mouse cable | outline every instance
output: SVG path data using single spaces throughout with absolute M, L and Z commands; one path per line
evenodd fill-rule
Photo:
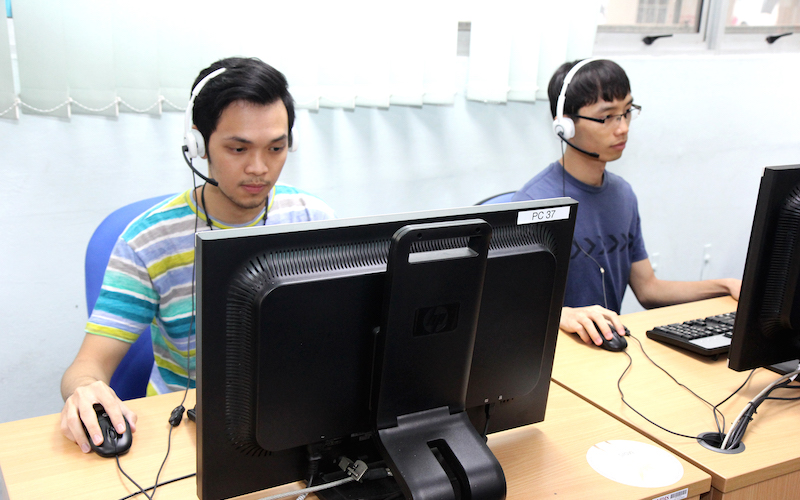
M 628 364 L 616 383 L 621 397 L 621 401 L 629 408 L 648 422 L 653 425 L 671 434 L 692 439 L 695 439 L 695 437 L 674 432 L 652 421 L 630 405 L 625 399 L 624 392 L 622 391 L 621 384 L 622 380 L 631 367 L 633 361 L 631 355 L 626 351 L 621 351 L 627 356 L 629 360 Z
M 171 436 L 174 428 L 171 424 L 168 433 L 167 451 L 157 473 L 152 492 L 151 497 L 154 497 L 156 489 L 159 484 L 158 481 L 161 473 L 165 464 L 170 453 L 171 447 Z
M 635 339 L 640 346 L 641 350 L 651 363 L 662 371 L 675 381 L 675 383 L 684 388 L 696 397 L 711 407 L 717 429 L 720 434 L 724 434 L 725 422 L 725 416 L 719 409 L 720 406 L 726 402 L 744 388 L 752 377 L 756 370 L 751 370 L 750 372 L 740 386 L 724 399 L 715 405 L 712 406 L 708 401 L 698 395 L 687 386 L 677 381 L 671 374 L 652 359 L 646 352 L 643 346 L 639 340 Z M 719 417 L 722 417 L 722 423 L 719 422 Z
M 684 388 L 697 398 L 711 407 L 713 412 L 716 423 L 720 433 L 722 433 L 717 415 L 718 414 L 722 416 L 723 420 L 722 428 L 724 428 L 724 415 L 719 411 L 718 406 L 742 389 L 752 375 L 752 372 L 741 386 L 725 400 L 717 405 L 713 405 L 700 396 L 683 384 L 677 381 L 677 379 L 659 365 L 647 354 L 640 340 L 632 335 L 628 335 L 638 343 L 642 352 L 650 362 L 666 374 L 678 385 Z M 621 387 L 622 380 L 632 365 L 632 357 L 625 351 L 623 351 L 629 359 L 629 363 L 617 381 L 617 386 L 623 403 L 633 411 L 651 424 L 671 434 L 695 440 L 697 437 L 679 433 L 668 429 L 652 421 L 630 405 L 625 399 L 624 393 Z
M 186 479 L 196 476 L 196 473 L 190 473 L 190 474 L 164 481 L 158 484 L 157 486 L 162 486 Z M 144 491 L 135 492 L 119 499 L 120 500 L 128 500 L 137 496 L 141 494 L 145 494 L 147 496 L 145 492 L 147 491 L 154 490 L 156 486 L 151 486 L 142 490 Z
M 194 476 L 195 473 L 161 483 L 158 483 L 161 472 L 162 472 L 171 450 L 171 437 L 174 426 L 178 425 L 178 423 L 172 424 L 172 418 L 171 420 L 168 435 L 167 450 L 164 458 L 158 470 L 153 486 L 146 489 L 144 489 L 140 486 L 129 476 L 124 472 L 120 465 L 120 470 L 132 483 L 138 487 L 140 491 L 126 497 L 124 498 L 130 498 L 143 493 L 148 499 L 153 500 L 157 487 L 160 485 L 168 484 L 172 482 Z M 152 491 L 149 495 L 145 492 L 152 489 Z M 117 463 L 119 467 L 119 459 L 117 455 Z
M 694 391 L 684 384 L 680 382 L 671 374 L 665 369 L 653 360 L 646 352 L 642 344 L 637 338 L 633 337 L 639 345 L 640 349 L 647 359 L 656 367 L 663 372 L 675 382 L 679 386 L 685 389 L 701 401 L 708 405 L 712 410 L 716 426 L 719 433 L 722 433 L 725 426 L 725 415 L 717 408 L 743 388 L 752 375 L 753 371 L 750 374 L 741 386 L 724 400 L 716 405 L 714 405 L 694 392 Z M 720 426 L 719 417 L 720 415 L 722 418 L 722 423 Z
M 632 335 L 630 335 L 639 345 L 642 352 L 649 361 L 672 379 L 675 383 L 688 391 L 697 398 L 711 407 L 717 429 L 721 435 L 725 426 L 725 415 L 720 411 L 718 407 L 727 401 L 741 390 L 747 383 L 753 375 L 754 371 L 753 369 L 743 383 L 725 399 L 716 405 L 713 405 L 680 382 L 665 369 L 653 360 L 645 351 L 641 341 Z M 654 425 L 659 426 L 645 417 L 631 406 L 631 409 Z M 718 416 L 722 416 L 722 424 L 720 425 Z M 630 407 L 630 405 L 625 401 L 623 396 L 623 403 Z M 665 431 L 680 435 L 668 430 L 661 427 Z M 690 436 L 683 436 L 688 437 L 695 438 Z
M 134 485 L 139 489 L 139 492 L 134 493 L 134 495 L 143 494 L 149 499 L 152 500 L 152 496 L 147 494 L 145 490 L 130 476 L 125 472 L 121 466 L 119 459 L 119 455 L 115 455 L 116 465 L 117 463 L 118 468 L 123 475 Z

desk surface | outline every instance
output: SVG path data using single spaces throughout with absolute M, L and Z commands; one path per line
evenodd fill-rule
M 694 440 L 672 435 L 649 423 L 621 402 L 617 381 L 629 362 L 627 356 L 584 345 L 576 336 L 560 332 L 552 378 L 557 383 L 658 442 L 711 474 L 713 488 L 721 493 L 730 492 L 794 473 L 795 481 L 800 474 L 800 434 L 796 431 L 800 417 L 800 401 L 767 401 L 762 404 L 744 436 L 745 452 L 738 454 L 723 454 L 706 449 Z M 736 372 L 727 368 L 727 361 L 724 357 L 716 361 L 653 341 L 646 337 L 646 331 L 653 327 L 736 310 L 736 301 L 726 297 L 624 315 L 622 320 L 653 360 L 703 398 L 715 404 L 724 400 L 746 380 L 749 372 Z M 651 420 L 673 431 L 692 436 L 717 430 L 711 409 L 678 385 L 646 359 L 636 341 L 629 338 L 627 351 L 634 362 L 621 384 L 627 402 Z M 779 375 L 759 368 L 745 387 L 735 396 L 720 407 L 728 426 L 747 403 Z M 762 494 L 758 496 L 736 498 L 780 498 L 780 493 Z
M 673 485 L 659 488 L 644 488 L 624 485 L 601 476 L 587 464 L 586 455 L 588 449 L 602 440 L 629 440 L 654 444 L 650 440 L 553 383 L 545 422 L 492 435 L 488 443 L 503 466 L 508 486 L 508 499 L 581 498 L 591 491 L 594 498 L 650 499 L 688 488 L 688 498 L 695 499 L 710 489 L 710 476 L 679 457 L 684 470 L 683 478 Z M 0 469 L 4 475 L 11 500 L 54 498 L 120 499 L 136 490 L 118 471 L 114 460 L 101 458 L 94 454 L 82 454 L 77 447 L 62 436 L 58 426 L 59 414 L 0 424 Z M 168 414 L 180 401 L 182 392 L 130 401 L 129 405 L 139 416 L 133 445 L 128 454 L 119 458 L 123 469 L 144 487 L 151 486 L 167 448 Z M 195 426 L 185 419 L 172 433 L 172 451 L 161 475 L 161 481 L 195 472 Z M 191 478 L 157 488 L 156 498 L 196 498 L 196 479 Z M 269 494 L 301 487 L 290 485 L 271 490 Z M 240 497 L 247 500 L 263 497 L 265 492 Z M 191 390 L 186 406 L 194 406 L 194 394 Z

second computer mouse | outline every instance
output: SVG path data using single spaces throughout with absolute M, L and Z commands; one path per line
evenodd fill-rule
M 114 457 L 126 453 L 129 449 L 132 443 L 132 435 L 128 421 L 125 418 L 126 429 L 124 433 L 120 434 L 115 430 L 108 415 L 100 404 L 95 404 L 94 407 L 104 441 L 101 445 L 95 445 L 84 425 L 84 428 L 92 450 L 102 457 Z
M 612 335 L 612 339 L 607 339 L 601 335 L 603 342 L 599 347 L 609 351 L 616 352 L 624 351 L 627 347 L 627 341 L 624 337 L 620 336 L 613 325 L 610 322 L 608 325 L 611 329 Z M 625 335 L 629 335 L 630 333 L 627 327 L 625 327 Z M 596 330 L 600 331 L 599 326 Z

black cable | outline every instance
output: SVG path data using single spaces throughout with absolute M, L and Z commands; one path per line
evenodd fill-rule
M 796 397 L 781 397 L 772 396 L 768 397 L 765 397 L 764 400 L 768 400 L 789 401 L 795 401 L 800 400 L 800 396 Z M 780 387 L 783 389 L 800 389 L 800 386 L 787 386 L 785 387 Z
M 185 352 L 187 373 L 186 376 L 186 384 L 181 402 L 178 407 L 173 410 L 169 419 L 170 426 L 168 436 L 167 450 L 157 473 L 151 495 L 148 495 L 142 491 L 148 498 L 152 500 L 153 497 L 159 484 L 158 480 L 168 458 L 171 450 L 171 436 L 174 427 L 180 424 L 183 414 L 184 408 L 184 404 L 187 398 L 191 383 L 190 343 L 195 321 L 195 316 L 194 312 L 195 306 L 195 271 L 196 267 L 195 262 L 192 269 L 192 282 L 191 291 L 192 313 L 186 341 L 187 343 Z M 198 211 L 195 209 L 195 222 L 194 233 L 197 233 L 198 216 Z M 197 189 L 196 177 L 193 175 L 193 189 L 192 194 L 196 193 Z
M 724 429 L 725 421 L 724 415 L 717 408 L 718 405 L 714 405 L 694 392 L 688 387 L 680 382 L 665 369 L 657 363 L 647 354 L 639 340 L 632 335 L 630 335 L 639 345 L 642 352 L 647 359 L 655 366 L 663 372 L 675 382 L 679 386 L 685 389 L 697 398 L 709 406 L 712 410 L 716 424 L 717 424 L 718 432 L 722 433 L 722 429 Z M 722 427 L 720 427 L 719 422 L 717 418 L 717 414 L 721 415 L 723 419 Z
M 152 500 L 152 496 L 147 494 L 145 490 L 130 476 L 122 469 L 119 459 L 119 455 L 115 455 L 116 465 L 117 463 L 118 468 L 123 475 L 134 485 L 140 490 L 133 495 L 144 494 L 148 499 Z
M 727 438 L 728 445 L 726 449 L 732 449 L 739 445 L 748 425 L 760 404 L 767 399 L 792 400 L 800 400 L 800 397 L 794 398 L 781 398 L 768 396 L 776 389 L 800 389 L 800 385 L 790 385 L 791 381 L 787 380 L 781 384 L 777 384 L 759 399 L 750 402 L 748 408 L 744 410 L 742 416 L 729 431 Z M 680 382 L 662 367 L 655 362 L 645 351 L 641 342 L 634 335 L 628 335 L 638 343 L 642 352 L 651 363 L 665 373 L 678 385 L 684 388 L 697 398 L 712 407 L 712 410 L 719 434 L 724 436 L 725 416 L 718 408 L 740 391 L 746 385 L 756 370 L 751 371 L 743 383 L 725 399 L 716 405 L 713 405 Z M 671 434 L 692 439 L 698 439 L 694 436 L 690 436 L 669 430 L 649 419 L 633 407 L 625 400 L 621 385 L 621 381 L 632 365 L 632 357 L 624 351 L 630 362 L 618 380 L 617 384 L 621 397 L 622 402 L 629 408 L 648 422 L 657 427 Z M 720 426 L 718 415 L 722 417 L 722 425 Z
M 153 491 L 151 497 L 152 498 L 155 494 L 156 489 L 159 484 L 158 481 L 161 473 L 165 464 L 170 453 L 171 445 L 171 435 L 174 428 L 171 424 L 169 429 L 168 438 L 167 451 L 159 469 L 157 473 L 156 478 L 154 482 Z
M 718 421 L 717 422 L 717 427 L 720 434 L 724 434 L 725 421 L 724 416 L 718 409 L 718 407 L 725 403 L 742 389 L 748 382 L 752 377 L 756 370 L 754 369 L 750 371 L 750 372 L 744 382 L 733 392 L 726 398 L 722 401 L 716 405 L 714 407 L 715 412 L 718 412 L 723 416 L 723 421 L 721 429 Z M 716 413 L 715 414 L 715 422 L 716 420 Z
M 206 218 L 206 220 L 209 230 L 213 230 L 213 224 L 209 213 L 206 207 L 205 194 L 205 188 L 208 183 L 204 183 L 204 184 L 201 190 L 201 201 L 202 205 Z M 267 222 L 268 218 L 269 200 L 270 199 L 269 194 L 272 189 L 271 187 L 265 199 L 264 206 L 264 214 L 262 218 L 262 225 L 265 226 Z M 195 188 L 196 191 L 196 185 Z M 197 218 L 197 212 L 196 215 Z
M 632 365 L 632 357 L 625 351 L 621 351 L 629 358 L 629 363 L 617 381 L 618 390 L 621 396 L 621 401 L 629 408 L 648 422 L 653 425 L 671 434 L 692 439 L 696 439 L 696 436 L 690 436 L 672 431 L 652 421 L 630 405 L 625 399 L 625 397 L 621 387 L 621 382 L 625 375 L 629 370 Z M 631 337 L 636 338 L 631 335 Z
M 646 352 L 640 340 L 632 335 L 628 335 L 639 344 L 640 349 L 647 359 L 671 378 L 675 383 L 688 391 L 697 398 L 710 406 L 712 409 L 719 433 L 723 433 L 725 418 L 721 411 L 717 407 L 722 404 L 744 387 L 744 386 L 752 375 L 752 372 L 740 387 L 724 400 L 717 405 L 713 405 L 680 382 L 662 367 L 655 362 Z M 625 399 L 624 394 L 621 388 L 621 381 L 632 365 L 632 357 L 625 351 L 623 351 L 630 361 L 618 380 L 617 385 L 623 403 L 638 415 L 651 424 L 671 434 L 695 440 L 698 436 L 691 436 L 670 430 L 652 421 L 630 405 Z M 723 423 L 721 428 L 716 414 L 722 415 Z
M 493 403 L 484 405 L 484 412 L 486 420 L 483 431 L 481 435 L 485 442 L 488 438 L 488 433 L 489 423 L 493 409 L 495 404 Z
M 208 226 L 209 230 L 213 230 L 213 224 L 209 213 L 206 207 L 206 203 L 204 193 L 205 195 L 205 189 L 208 183 L 204 183 L 201 189 L 201 201 L 206 218 L 206 222 Z M 196 216 L 197 218 L 197 213 Z
M 182 480 L 190 478 L 196 476 L 196 473 L 191 473 L 186 475 L 176 478 L 171 479 L 158 484 L 157 486 L 162 486 L 166 485 Z M 118 500 L 127 500 L 131 498 L 135 497 L 141 494 L 145 494 L 146 495 L 145 491 L 154 490 L 156 486 L 151 486 L 141 491 L 130 494 Z
M 153 497 L 159 484 L 158 480 L 168 458 L 171 450 L 171 436 L 174 427 L 180 424 L 183 415 L 184 407 L 187 398 L 191 383 L 190 343 L 191 338 L 195 323 L 195 278 L 196 262 L 192 266 L 192 280 L 191 293 L 192 313 L 186 341 L 187 343 L 185 352 L 187 373 L 186 376 L 186 383 L 183 396 L 181 402 L 172 412 L 169 419 L 170 426 L 168 436 L 167 450 L 163 460 L 159 468 L 154 482 L 153 491 L 149 498 Z M 195 235 L 197 231 L 198 215 L 197 209 L 195 212 Z M 193 183 L 194 189 L 192 193 L 196 193 L 197 187 L 195 176 L 193 174 Z

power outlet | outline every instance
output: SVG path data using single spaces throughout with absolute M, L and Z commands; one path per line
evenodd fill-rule
M 711 259 L 711 248 L 713 244 L 709 243 L 704 245 L 703 250 L 703 254 L 701 266 L 700 276 L 699 280 L 703 280 L 704 278 L 705 271 Z
M 703 264 L 705 265 L 709 263 L 711 259 L 710 248 L 711 250 L 712 244 L 709 243 L 704 245 L 703 260 Z

